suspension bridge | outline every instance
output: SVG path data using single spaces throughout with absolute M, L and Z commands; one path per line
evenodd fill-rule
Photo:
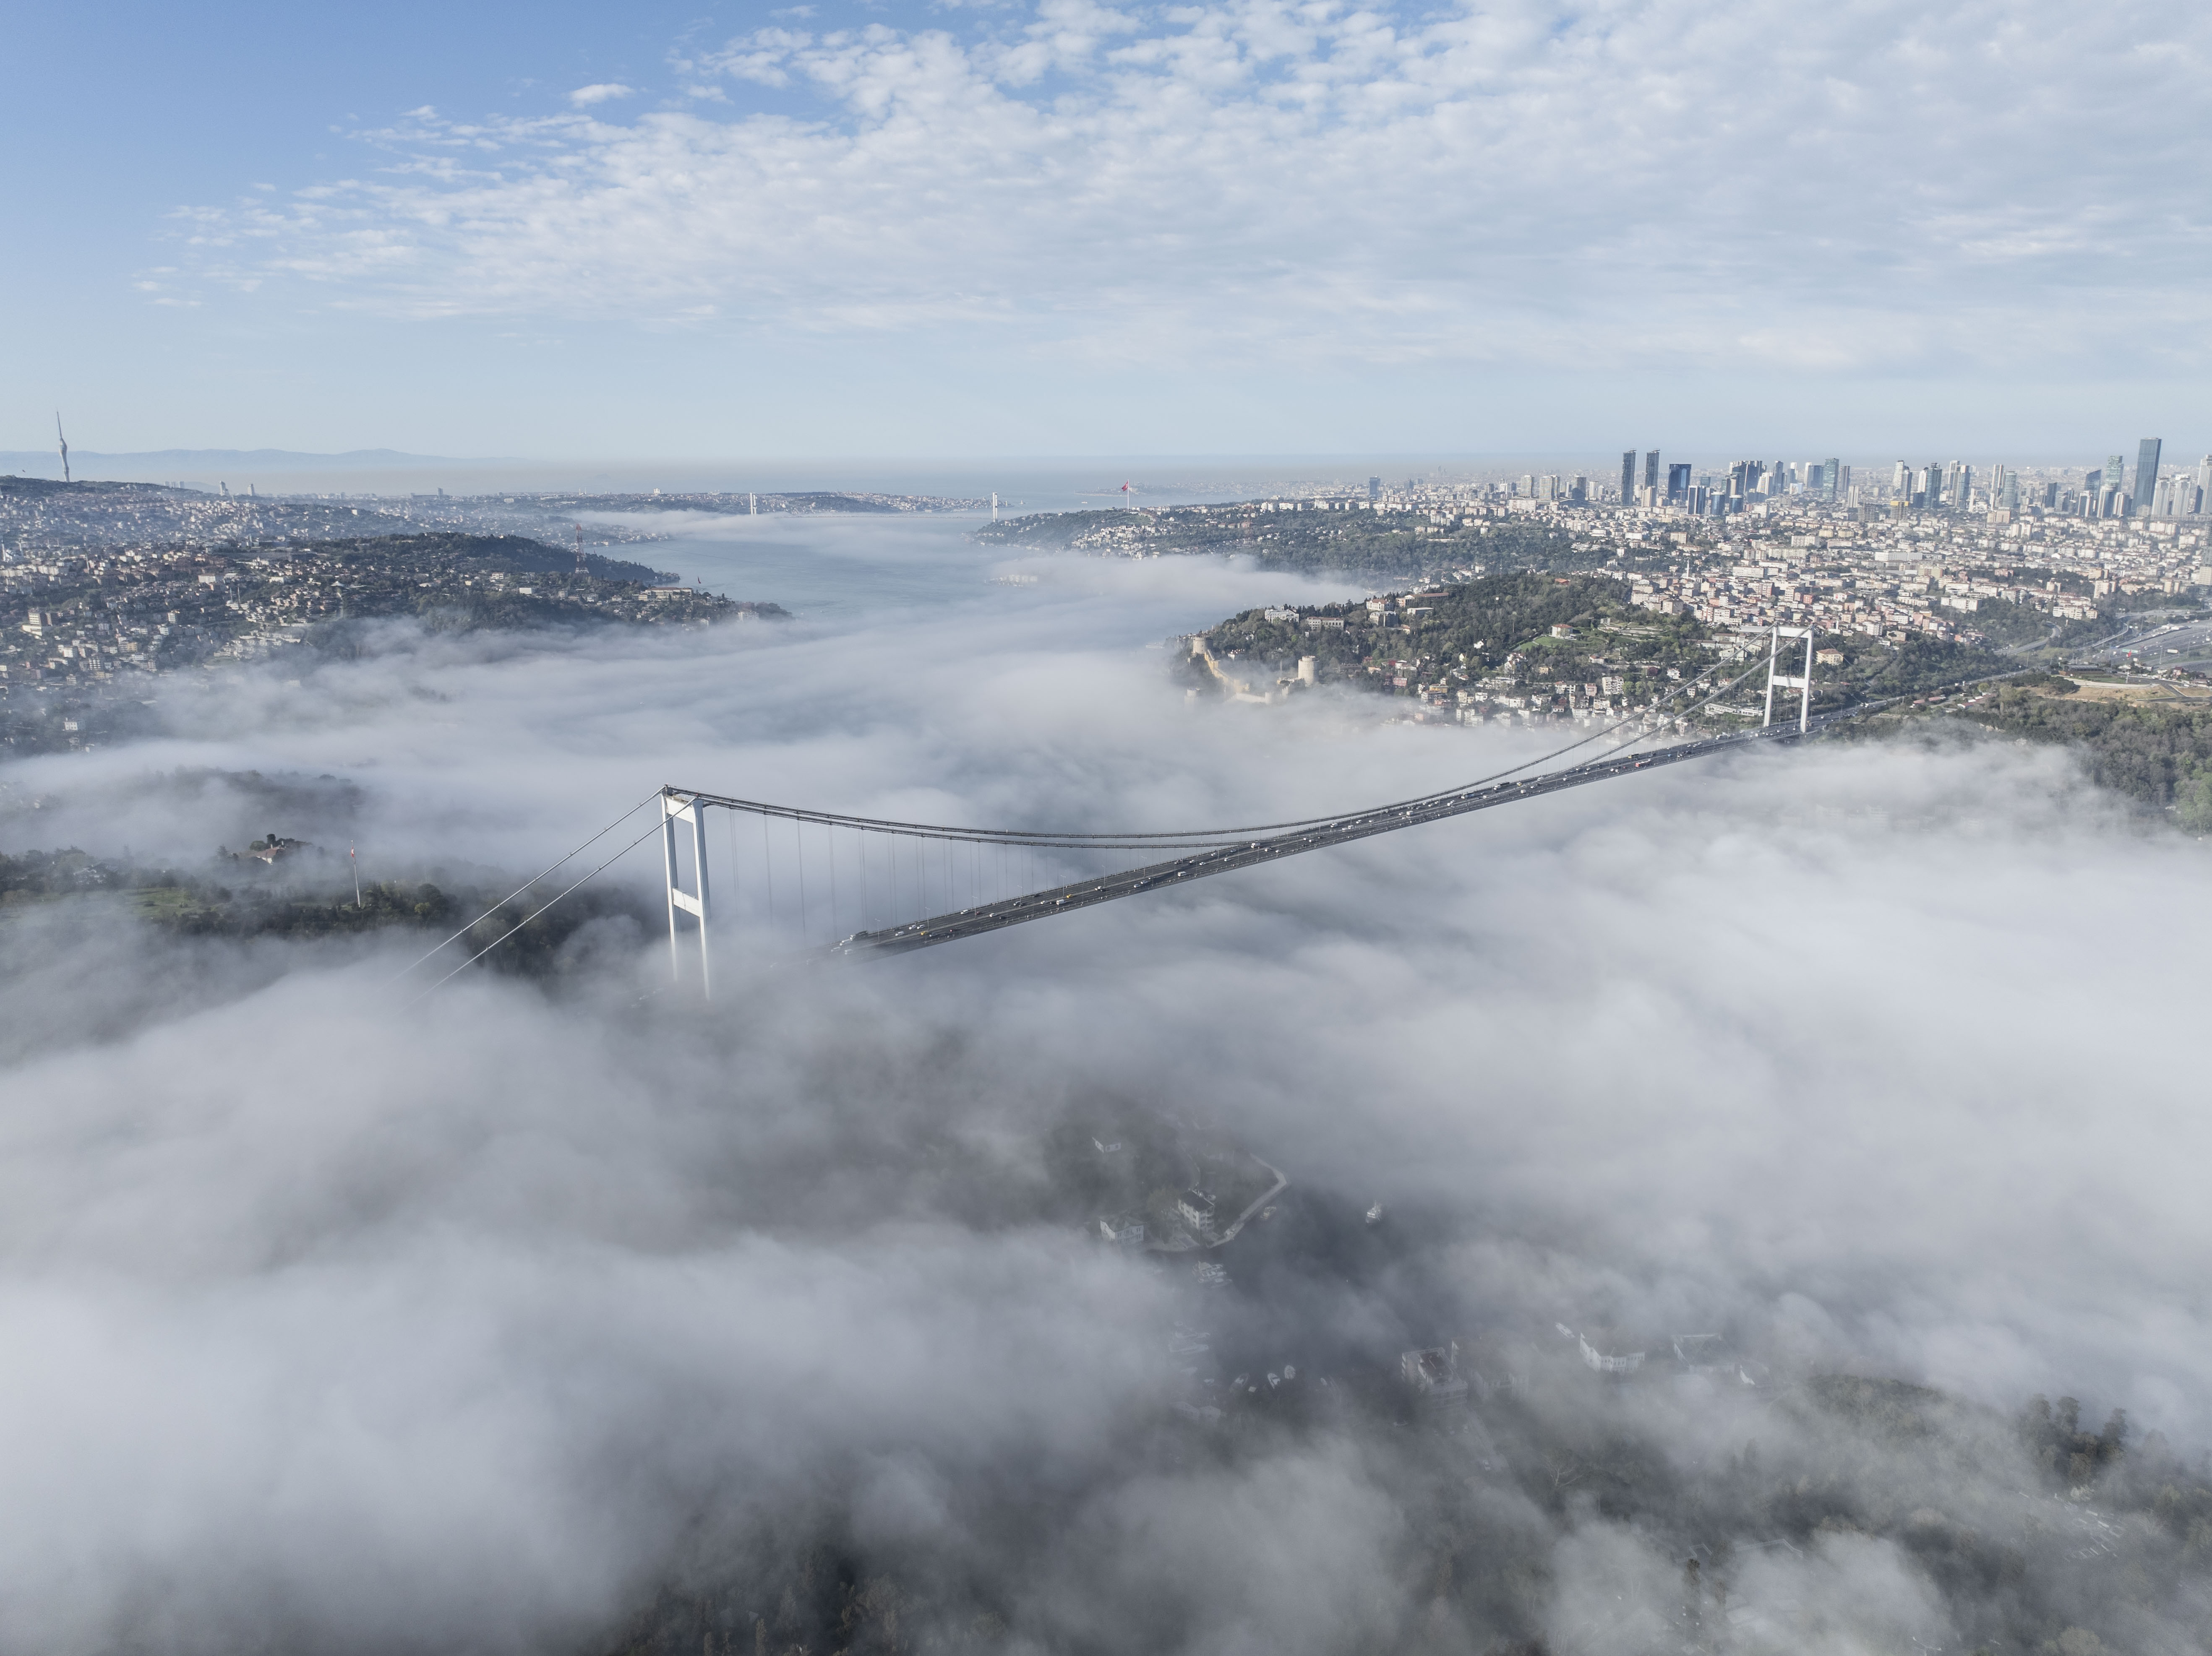
M 1837 720 L 1856 719 L 1890 702 L 1869 702 L 1816 716 L 1812 713 L 1813 629 L 1776 628 L 1765 654 L 1739 676 L 1711 688 L 1717 668 L 1679 688 L 1679 714 L 1657 722 L 1632 715 L 1503 771 L 1449 789 L 1333 816 L 1218 828 L 1121 832 L 994 828 L 865 817 L 666 785 L 494 907 L 494 915 L 538 889 L 657 802 L 659 810 L 644 830 L 436 980 L 444 984 L 653 836 L 661 836 L 672 974 L 712 996 L 717 917 L 768 937 L 795 961 L 854 961 L 907 953 L 1334 846 L 1759 743 L 1795 742 Z M 1757 727 L 1699 737 L 1678 736 L 1684 719 L 1764 670 L 1766 679 L 1763 719 Z M 727 899 L 716 897 L 710 813 L 724 813 Z M 454 933 L 408 968 L 408 974 L 483 925 L 482 919 Z M 1777 690 L 1797 692 L 1796 718 L 1775 719 Z M 1784 640 L 1803 641 L 1802 668 L 1784 671 Z M 1598 755 L 1543 769 L 1591 746 Z

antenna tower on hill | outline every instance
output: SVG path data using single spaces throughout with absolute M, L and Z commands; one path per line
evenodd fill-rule
M 65 484 L 71 480 L 68 457 L 69 450 L 63 430 L 61 417 L 57 410 L 57 431 L 60 458 L 64 469 Z
M 575 525 L 575 574 L 583 575 L 588 573 L 586 555 L 584 552 L 580 524 Z

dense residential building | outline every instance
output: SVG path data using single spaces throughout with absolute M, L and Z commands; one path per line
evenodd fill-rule
M 1964 642 L 2013 641 L 2108 624 L 2118 613 L 2202 597 L 2212 581 L 2212 492 L 2188 476 L 2158 496 L 2177 510 L 2137 513 L 2125 494 L 2111 510 L 2100 469 L 1989 467 L 1895 464 L 1886 481 L 1853 484 L 1840 460 L 1804 464 L 1793 481 L 1787 464 L 1740 460 L 1724 468 L 1694 465 L 1678 500 L 1632 481 L 1629 501 L 1581 500 L 1552 477 L 1403 486 L 1371 500 L 1322 488 L 1307 497 L 1111 513 L 1037 524 L 1033 543 L 1135 557 L 1208 549 L 1267 548 L 1285 540 L 1267 513 L 1301 513 L 1299 537 L 1316 568 L 1360 545 L 1394 541 L 1413 551 L 1421 577 L 1444 584 L 1515 564 L 1510 535 L 1545 529 L 1571 542 L 1571 557 L 1553 567 L 1619 574 L 1639 607 L 1748 634 L 1784 624 L 1898 642 L 1917 636 Z M 1360 611 L 1304 617 L 1305 629 L 1413 625 L 1421 618 L 1418 600 L 1401 612 L 1378 597 Z M 1435 664 L 1409 660 L 1393 670 L 1410 695 Z M 1486 706 L 1511 709 L 1516 689 L 1495 688 Z M 1032 531 L 1007 531 L 1008 540 L 1031 542 Z M 2197 470 L 2212 483 L 2212 455 Z M 1652 450 L 1643 475 L 1656 476 Z

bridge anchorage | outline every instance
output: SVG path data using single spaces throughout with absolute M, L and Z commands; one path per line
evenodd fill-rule
M 687 933 L 696 940 L 699 990 L 712 998 L 714 919 L 706 813 L 720 810 L 728 818 L 726 863 L 732 916 L 797 946 L 794 959 L 837 962 L 905 953 L 1302 853 L 1761 742 L 1798 740 L 1831 719 L 1868 711 L 1813 717 L 1814 628 L 1776 627 L 1765 657 L 1729 682 L 1707 690 L 1710 671 L 1675 692 L 1678 698 L 1706 692 L 1680 711 L 1692 713 L 1765 670 L 1765 712 L 1757 729 L 1644 747 L 1656 731 L 1640 719 L 1625 719 L 1550 753 L 1455 788 L 1335 816 L 1232 828 L 1133 832 L 1001 829 L 868 818 L 666 786 L 659 792 L 672 978 L 684 981 Z M 1799 691 L 1798 719 L 1775 724 L 1776 689 Z M 1783 672 L 1783 640 L 1804 641 L 1802 670 Z M 1548 771 L 1536 767 L 1600 743 L 1600 755 Z

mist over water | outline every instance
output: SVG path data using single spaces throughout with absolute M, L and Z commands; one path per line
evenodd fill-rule
M 684 567 L 677 572 L 732 598 L 755 591 L 789 595 L 775 599 L 817 626 L 841 630 L 902 614 L 921 618 L 995 604 L 1001 612 L 1008 607 L 1009 588 L 989 591 L 994 575 L 1051 571 L 1065 579 L 1072 567 L 1065 560 L 1026 560 L 968 538 L 979 517 L 966 513 L 885 521 L 865 517 L 746 516 L 669 513 L 660 525 L 671 538 L 652 549 L 652 555 Z M 1188 613 L 1186 605 L 1165 591 L 1125 618 L 1128 626 L 1171 625 Z M 1096 640 L 1103 646 L 1124 641 L 1109 635 Z M 1214 617 L 1199 617 L 1187 625 L 1206 624 Z
M 1318 1651 L 1545 1637 L 1562 1649 L 1662 1647 L 1593 1617 L 1679 1592 L 1674 1541 L 1592 1495 L 1546 1506 L 1476 1447 L 1314 1419 L 1218 1452 L 1160 1447 L 1182 1386 L 1169 1336 L 1204 1320 L 1225 1355 L 1342 1380 L 1405 1349 L 1491 1330 L 1719 1331 L 1785 1382 L 1837 1370 L 1923 1382 L 2008 1412 L 2039 1390 L 2162 1432 L 2191 1459 L 2212 1439 L 2198 1004 L 2212 891 L 2197 845 L 2142 829 L 2046 749 L 1820 745 L 1644 774 L 856 969 L 794 970 L 795 932 L 736 900 L 714 1004 L 666 992 L 665 942 L 617 925 L 554 987 L 467 974 L 421 1003 L 392 976 L 419 948 L 195 943 L 130 926 L 7 927 L 0 1145 L 0 1647 L 604 1649 L 661 1587 L 782 1576 L 777 1538 L 813 1534 L 939 1583 L 974 1647 Z M 672 524 L 666 566 L 797 616 L 684 635 L 431 639 L 394 626 L 365 657 L 166 691 L 160 740 L 9 767 L 0 843 L 189 861 L 272 828 L 360 850 L 370 878 L 538 868 L 665 782 L 864 814 L 1038 828 L 1276 821 L 1464 782 L 1536 750 L 1501 732 L 1380 726 L 1370 702 L 1190 706 L 1151 645 L 1245 607 L 1358 591 L 1206 560 L 1006 561 L 948 519 Z M 1216 1290 L 1088 1241 L 1054 1204 L 1054 1131 L 1137 1109 L 1205 1120 L 1291 1176 L 1279 1234 Z M 1734 1578 L 1794 1647 L 1941 1647 L 1986 1603 L 1887 1538 L 1838 1532 Z M 1571 1430 L 1633 1438 L 1686 1490 L 1819 1450 L 1818 1428 L 1736 1395 L 1662 1386 L 1541 1401 Z M 1852 1473 L 1869 1503 L 1993 1532 L 2021 1472 L 1994 1429 L 1961 1418 L 1954 1463 L 1905 1453 Z M 743 1645 L 779 1615 L 775 1591 L 708 1632 Z M 1541 1611 L 1534 1629 L 1467 1583 L 1495 1576 Z M 659 902 L 649 842 L 608 875 Z M 741 824 L 716 877 L 744 893 L 752 851 Z

